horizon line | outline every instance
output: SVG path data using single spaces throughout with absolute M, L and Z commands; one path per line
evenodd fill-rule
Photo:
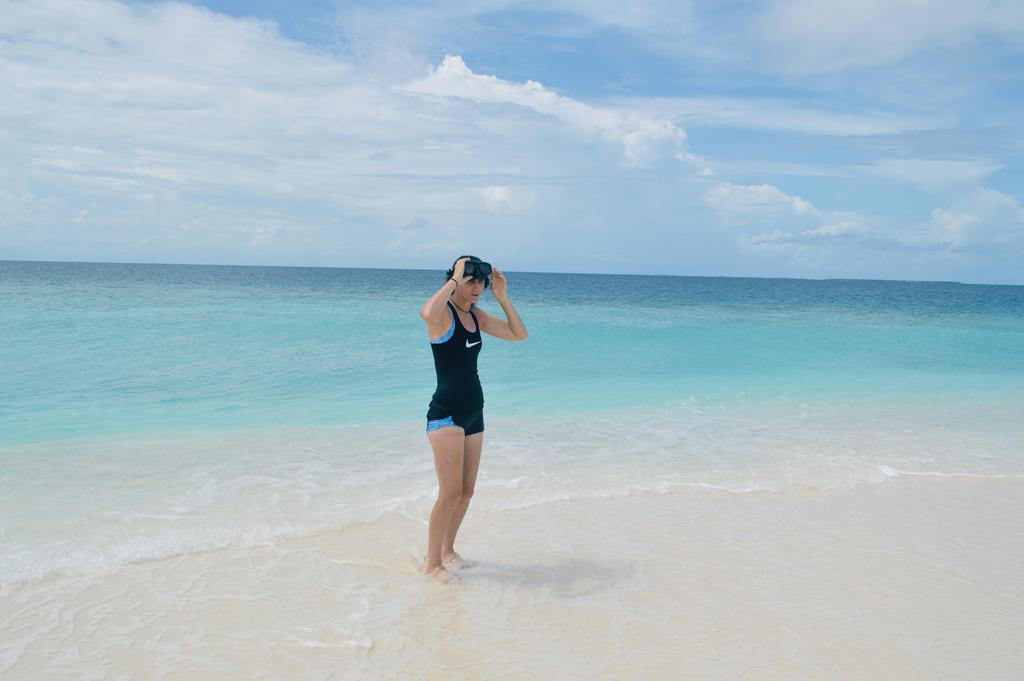
M 1020 283 L 968 282 L 953 280 L 935 280 L 891 279 L 868 277 L 811 277 L 730 275 L 726 274 L 712 275 L 698 275 L 659 273 L 647 274 L 628 272 L 580 272 L 524 270 L 507 270 L 514 273 L 531 274 L 561 274 L 595 276 L 624 276 L 647 277 L 755 279 L 811 281 L 866 281 L 904 283 L 930 283 L 953 284 L 968 286 L 1024 286 L 1024 282 Z M 166 262 L 138 261 L 70 260 L 0 259 L 0 263 L 92 264 L 109 265 L 145 265 L 166 266 L 279 268 L 374 270 L 412 271 L 432 271 L 433 268 L 395 267 L 363 267 L 328 265 L 290 265 Z

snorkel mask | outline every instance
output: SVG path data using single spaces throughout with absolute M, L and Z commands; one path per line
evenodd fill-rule
M 456 261 L 461 258 L 469 257 L 471 259 L 465 263 L 464 270 L 464 274 L 476 280 L 484 282 L 484 288 L 490 287 L 490 276 L 492 272 L 492 265 L 474 256 L 463 255 L 456 259 Z M 446 276 L 450 278 L 454 273 L 454 265 L 453 268 L 448 270 Z

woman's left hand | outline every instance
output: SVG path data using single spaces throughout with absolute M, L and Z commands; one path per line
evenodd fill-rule
M 496 298 L 501 299 L 507 296 L 507 280 L 501 270 L 495 267 L 493 270 L 491 289 L 493 294 Z

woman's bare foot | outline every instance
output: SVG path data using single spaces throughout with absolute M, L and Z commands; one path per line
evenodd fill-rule
M 453 569 L 462 569 L 472 567 L 475 563 L 463 559 L 458 553 L 453 551 L 444 556 L 442 560 L 445 567 Z
M 442 565 L 429 570 L 424 569 L 424 574 L 431 577 L 439 582 L 447 584 L 453 581 L 458 581 L 458 576 L 450 572 Z

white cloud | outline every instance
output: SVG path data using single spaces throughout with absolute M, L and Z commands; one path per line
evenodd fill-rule
M 907 183 L 935 193 L 942 194 L 953 190 L 976 187 L 994 172 L 1001 169 L 1003 165 L 981 160 L 921 159 L 883 159 L 872 165 L 859 167 L 860 171 L 867 174 Z
M 510 187 L 506 186 L 488 186 L 480 189 L 480 192 L 485 202 L 490 210 L 497 210 L 506 205 L 511 204 L 512 194 Z
M 810 217 L 818 213 L 809 202 L 799 197 L 789 195 L 772 185 L 743 185 L 721 182 L 711 187 L 705 195 L 705 201 L 720 212 L 728 222 L 756 222 L 781 216 L 791 216 Z
M 705 202 L 717 211 L 720 220 L 730 231 L 737 243 L 752 252 L 782 253 L 805 264 L 814 252 L 878 246 L 887 243 L 892 246 L 899 246 L 879 233 L 880 224 L 876 218 L 845 211 L 821 211 L 804 198 L 790 195 L 772 185 L 739 185 L 721 181 L 713 185 L 705 195 Z M 824 261 L 820 252 L 816 257 L 819 264 Z
M 183 4 L 126 5 L 100 0 L 76 4 L 72 12 L 64 4 L 45 1 L 5 5 L 0 26 L 11 39 L 0 43 L 0 66 L 5 74 L 5 95 L 0 110 L 8 124 L 0 146 L 14 173 L 36 195 L 55 193 L 67 198 L 64 219 L 49 218 L 48 230 L 58 230 L 96 201 L 121 208 L 103 216 L 109 220 L 134 220 L 147 211 L 154 231 L 147 243 L 156 244 L 175 219 L 205 214 L 204 203 L 239 207 L 254 200 L 265 206 L 280 200 L 309 211 L 373 221 L 394 230 L 423 214 L 444 223 L 468 226 L 495 210 L 520 214 L 536 205 L 537 194 L 529 185 L 564 184 L 566 175 L 591 174 L 604 163 L 601 150 L 586 148 L 588 136 L 616 145 L 631 164 L 639 165 L 682 150 L 685 133 L 669 121 L 623 109 L 591 106 L 554 93 L 536 83 L 519 84 L 474 74 L 456 57 L 434 70 L 428 84 L 480 92 L 480 102 L 456 95 L 431 98 L 393 86 L 384 76 L 369 78 L 358 67 L 280 36 L 272 24 L 228 17 Z M 134 229 L 110 229 L 106 241 L 125 233 L 124 243 L 138 243 Z M 541 113 L 545 120 L 509 116 L 515 108 Z M 81 222 L 99 230 L 98 209 Z M 32 215 L 18 210 L 19 224 L 32 223 Z M 563 134 L 566 128 L 579 130 L 583 137 Z M 618 168 L 601 168 L 601 174 L 622 172 Z M 77 231 L 75 238 L 89 238 L 89 232 Z
M 952 250 L 995 249 L 1024 252 L 1024 207 L 1017 198 L 990 189 L 978 188 L 958 200 L 951 206 L 933 211 L 924 237 L 927 241 L 940 244 Z
M 770 0 L 754 3 L 696 3 L 691 0 L 650 0 L 627 3 L 599 0 L 553 0 L 543 3 L 519 0 L 452 0 L 422 6 L 348 7 L 342 11 L 340 22 L 348 40 L 362 56 L 408 68 L 413 64 L 409 52 L 430 53 L 461 44 L 472 48 L 493 37 L 487 18 L 517 11 L 546 19 L 521 23 L 534 37 L 572 39 L 584 37 L 608 39 L 608 33 L 629 36 L 633 44 L 677 58 L 757 72 L 780 72 L 792 76 L 814 76 L 895 64 L 922 53 L 977 45 L 985 41 L 1002 41 L 1018 47 L 1024 34 L 1024 6 L 1011 0 L 836 0 Z
M 741 241 L 744 245 L 756 248 L 780 248 L 833 246 L 837 244 L 847 245 L 851 242 L 862 245 L 884 241 L 875 234 L 871 224 L 874 220 L 868 217 L 851 214 L 836 213 L 825 217 L 826 223 L 818 227 L 796 231 L 788 231 L 778 228 L 774 229 L 770 232 L 743 237 Z
M 809 177 L 845 177 L 853 174 L 852 170 L 836 165 L 831 165 L 824 161 L 817 163 L 808 163 L 755 159 L 740 159 L 736 160 L 715 160 L 716 173 L 728 176 L 744 175 L 751 176 L 786 176 Z
M 978 188 L 962 195 L 947 207 L 934 210 L 927 222 L 903 224 L 873 216 L 836 212 L 829 214 L 819 213 L 822 225 L 807 229 L 777 228 L 764 232 L 739 237 L 742 244 L 752 249 L 805 255 L 810 250 L 830 251 L 835 257 L 853 257 L 857 251 L 898 252 L 941 255 L 946 254 L 997 253 L 1003 256 L 1014 256 L 1024 253 L 1024 205 L 1016 198 L 991 189 Z
M 435 96 L 465 98 L 473 101 L 516 105 L 559 119 L 573 128 L 621 144 L 627 160 L 634 165 L 643 165 L 662 148 L 678 149 L 682 146 L 686 137 L 685 132 L 669 120 L 627 111 L 591 106 L 567 97 L 561 96 L 532 80 L 521 84 L 503 80 L 491 75 L 474 74 L 459 56 L 448 55 L 438 67 L 426 78 L 405 86 L 405 91 Z
M 412 54 L 431 54 L 458 45 L 474 51 L 507 30 L 507 24 L 497 28 L 492 22 L 497 18 L 515 22 L 515 32 L 521 31 L 547 43 L 607 36 L 610 31 L 634 36 L 645 48 L 671 54 L 704 55 L 727 58 L 729 53 L 707 38 L 711 28 L 692 0 L 649 0 L 626 3 L 615 0 L 447 0 L 410 6 L 397 3 L 377 3 L 368 8 L 347 2 L 339 11 L 338 24 L 352 50 L 364 61 L 378 66 L 386 64 L 392 73 L 420 65 Z
M 767 62 L 788 73 L 802 75 L 861 69 L 897 63 L 913 55 L 932 49 L 945 49 L 966 46 L 972 43 L 993 38 L 1019 43 L 1024 36 L 1024 5 L 1018 2 L 999 0 L 836 0 L 825 2 L 815 0 L 772 0 L 753 16 L 748 35 L 760 46 Z
M 73 160 L 67 159 L 55 159 L 37 158 L 32 161 L 33 165 L 54 168 L 69 171 L 75 171 L 80 169 L 79 163 Z
M 389 88 L 389 82 L 370 79 L 338 58 L 282 38 L 271 24 L 227 17 L 179 3 L 132 6 L 100 1 L 67 5 L 51 2 L 5 4 L 0 14 L 0 65 L 5 75 L 5 96 L 0 102 L 6 128 L 0 132 L 0 153 L 8 186 L 24 186 L 25 192 L 0 195 L 0 234 L 33 231 L 56 249 L 74 249 L 74 242 L 149 248 L 160 258 L 160 243 L 186 247 L 176 225 L 189 224 L 190 241 L 200 249 L 202 229 L 214 245 L 247 249 L 314 237 L 292 225 L 345 219 L 346 225 L 374 225 L 381 236 L 424 214 L 454 228 L 470 225 L 494 211 L 527 211 L 534 195 L 529 186 L 587 163 L 577 141 L 528 141 L 537 131 L 536 123 L 497 121 L 491 113 L 448 101 L 423 102 L 423 96 Z M 350 236 L 333 229 L 322 233 L 316 253 L 327 253 Z M 12 254 L 18 245 L 7 239 L 0 247 Z M 48 210 L 28 210 L 26 197 Z M 284 217 L 293 211 L 304 216 L 305 223 Z M 486 188 L 508 185 L 507 196 Z M 236 227 L 222 229 L 217 219 Z
M 832 111 L 797 102 L 762 97 L 754 98 L 722 97 L 649 97 L 645 98 L 625 98 L 620 101 L 623 106 L 678 120 L 693 125 L 729 127 L 819 135 L 873 135 L 947 127 L 955 124 L 955 118 L 949 114 L 909 115 L 883 111 Z

